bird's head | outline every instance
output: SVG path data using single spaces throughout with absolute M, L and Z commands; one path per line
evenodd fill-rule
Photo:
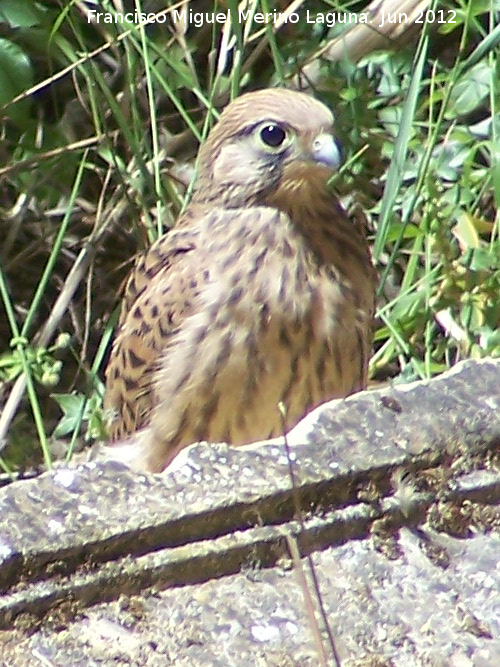
M 295 164 L 308 165 L 330 175 L 338 167 L 341 161 L 339 148 L 333 133 L 333 115 L 325 105 L 304 93 L 281 89 L 267 89 L 245 94 L 237 98 L 228 105 L 200 149 L 198 164 L 198 176 L 193 198 L 203 201 L 208 193 L 226 206 L 240 206 L 251 203 L 259 203 L 263 196 L 277 187 L 285 170 Z

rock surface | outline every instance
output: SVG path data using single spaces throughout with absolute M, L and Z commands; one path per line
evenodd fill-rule
M 200 444 L 187 449 L 163 476 L 136 475 L 117 463 L 94 461 L 13 484 L 0 492 L 0 666 L 78 665 L 301 666 L 334 664 L 325 624 L 326 618 L 343 665 L 499 665 L 500 654 L 500 361 L 465 362 L 436 380 L 361 394 L 320 407 L 283 439 L 238 449 Z M 320 599 L 311 580 L 310 561 L 314 563 Z

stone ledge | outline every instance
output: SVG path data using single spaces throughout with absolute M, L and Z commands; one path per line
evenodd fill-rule
M 433 381 L 367 392 L 321 406 L 288 434 L 287 441 L 292 454 L 296 489 L 292 488 L 287 452 L 281 439 L 242 448 L 200 444 L 185 450 L 170 471 L 160 476 L 135 474 L 119 464 L 99 461 L 47 473 L 36 479 L 17 483 L 0 491 L 0 625 L 5 628 L 25 617 L 36 619 L 49 615 L 66 603 L 66 621 L 86 607 L 128 595 L 197 583 L 236 573 L 253 565 L 275 567 L 288 557 L 287 535 L 296 539 L 302 554 L 332 549 L 352 540 L 369 541 L 378 534 L 395 534 L 399 528 L 418 529 L 435 509 L 447 503 L 457 508 L 466 502 L 493 506 L 500 502 L 500 476 L 490 461 L 500 444 L 500 361 L 465 362 Z M 298 504 L 301 509 L 303 529 L 294 518 Z

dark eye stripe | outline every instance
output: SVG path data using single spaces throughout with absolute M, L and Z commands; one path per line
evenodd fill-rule
M 254 134 L 259 128 L 263 128 L 271 125 L 279 127 L 285 132 L 287 136 L 291 133 L 296 134 L 297 130 L 291 126 L 286 123 L 269 118 L 259 122 L 248 125 L 234 133 L 225 138 L 230 139 L 247 136 Z

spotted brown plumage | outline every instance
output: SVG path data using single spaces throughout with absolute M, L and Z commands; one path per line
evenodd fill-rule
M 323 104 L 302 93 L 273 89 L 244 94 L 230 103 L 200 149 L 197 180 L 190 205 L 172 230 L 155 242 L 137 264 L 129 279 L 107 374 L 105 406 L 113 414 L 110 425 L 111 441 L 124 440 L 115 453 L 137 468 L 161 472 L 182 447 L 200 440 L 241 444 L 282 434 L 283 418 L 278 407 L 281 401 L 286 409 L 285 428 L 293 426 L 308 411 L 327 399 L 346 396 L 366 386 L 374 298 L 375 276 L 363 231 L 349 219 L 327 183 L 338 163 L 338 152 L 333 137 L 333 115 Z

